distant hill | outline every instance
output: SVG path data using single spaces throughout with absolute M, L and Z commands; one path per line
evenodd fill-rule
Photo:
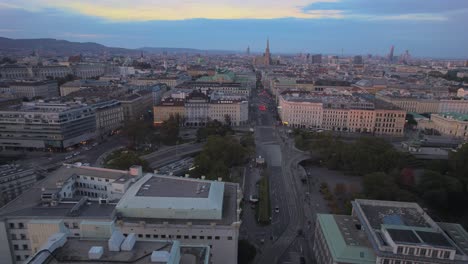
M 114 55 L 136 55 L 142 52 L 159 54 L 165 52 L 175 54 L 173 53 L 204 54 L 233 54 L 237 52 L 233 51 L 213 50 L 203 50 L 187 48 L 169 48 L 145 47 L 138 49 L 129 49 L 112 47 L 108 47 L 101 44 L 90 42 L 74 42 L 47 38 L 41 39 L 12 39 L 0 37 L 0 53 L 23 55 L 31 54 L 33 51 L 37 51 L 41 55 L 49 55 L 70 56 L 78 54 L 101 54 L 106 53 Z
M 157 47 L 142 47 L 144 48 L 139 48 L 138 50 L 149 53 L 153 53 L 157 54 L 165 52 L 170 53 L 179 53 L 198 54 L 196 53 L 205 54 L 232 54 L 236 53 L 235 51 L 219 50 L 203 50 L 199 49 L 183 48 L 177 48 Z
M 89 42 L 84 43 L 76 42 L 72 42 L 64 40 L 48 39 L 12 39 L 0 37 L 0 52 L 19 54 L 27 54 L 36 51 L 42 54 L 52 54 L 64 56 L 69 56 L 81 53 L 86 54 L 86 53 L 101 54 L 105 52 L 112 54 L 123 54 L 136 53 L 136 51 L 128 49 L 107 47 L 100 44 Z

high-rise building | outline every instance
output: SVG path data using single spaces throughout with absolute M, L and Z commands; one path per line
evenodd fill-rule
M 248 46 L 246 51 L 246 55 L 249 56 L 250 54 L 250 46 Z
M 394 57 L 394 46 L 392 45 L 390 49 L 390 53 L 388 54 L 388 58 L 387 56 L 389 62 L 392 62 Z
M 322 54 L 316 54 L 311 56 L 312 60 L 312 64 L 321 64 L 322 62 Z
M 354 56 L 353 61 L 354 64 L 363 64 L 363 60 L 362 56 L 358 55 L 359 56 Z

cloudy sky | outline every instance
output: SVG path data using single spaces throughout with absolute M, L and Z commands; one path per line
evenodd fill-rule
M 90 41 L 112 46 L 134 48 L 146 46 L 159 47 L 179 47 L 208 49 L 245 50 L 248 44 L 254 52 L 264 50 L 266 38 L 270 36 L 272 52 L 341 53 L 342 49 L 347 54 L 387 54 L 391 45 L 395 45 L 397 55 L 407 49 L 415 56 L 468 58 L 468 0 L 201 0 L 63 0 L 0 0 L 0 36 L 15 38 L 53 38 L 85 42 Z

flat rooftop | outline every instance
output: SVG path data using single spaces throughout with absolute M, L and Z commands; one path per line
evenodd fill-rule
M 150 241 L 141 241 L 137 240 L 132 250 L 130 251 L 110 252 L 108 249 L 108 244 L 107 240 L 93 240 L 71 239 L 69 238 L 63 247 L 61 247 L 54 251 L 54 257 L 49 257 L 45 264 L 63 263 L 84 264 L 88 264 L 92 263 L 96 264 L 101 263 L 124 263 L 143 264 L 147 263 L 158 264 L 166 264 L 166 262 L 151 262 L 151 253 L 154 251 L 166 251 L 170 253 L 175 245 L 173 241 L 160 241 L 156 240 Z M 182 253 L 180 264 L 200 264 L 204 263 L 209 252 L 206 247 L 186 246 L 180 246 L 180 249 L 174 248 Z M 102 257 L 98 260 L 89 259 L 88 254 L 89 250 L 94 246 L 102 247 L 104 251 Z
M 431 226 L 426 220 L 423 216 L 423 212 L 421 208 L 419 211 L 417 207 L 403 207 L 397 204 L 393 205 L 386 205 L 360 204 L 360 206 L 370 224 L 373 229 L 379 230 L 382 225 L 397 225 L 404 226 L 421 227 L 425 227 L 430 228 Z
M 136 196 L 151 197 L 173 197 L 196 198 L 208 198 L 209 192 L 212 183 L 208 182 L 184 181 L 177 178 L 152 177 L 148 180 L 144 182 L 140 189 L 137 191 Z

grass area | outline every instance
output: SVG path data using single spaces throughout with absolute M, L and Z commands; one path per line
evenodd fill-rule
M 128 170 L 131 166 L 136 165 L 141 165 L 144 171 L 151 171 L 146 161 L 140 158 L 136 152 L 124 149 L 119 150 L 115 151 L 106 157 L 104 167 L 112 169 L 124 170 Z
M 264 224 L 268 224 L 270 223 L 271 211 L 270 196 L 269 191 L 269 180 L 267 175 L 265 173 L 259 182 L 259 194 L 258 213 L 257 211 L 258 216 L 257 218 L 259 223 Z

